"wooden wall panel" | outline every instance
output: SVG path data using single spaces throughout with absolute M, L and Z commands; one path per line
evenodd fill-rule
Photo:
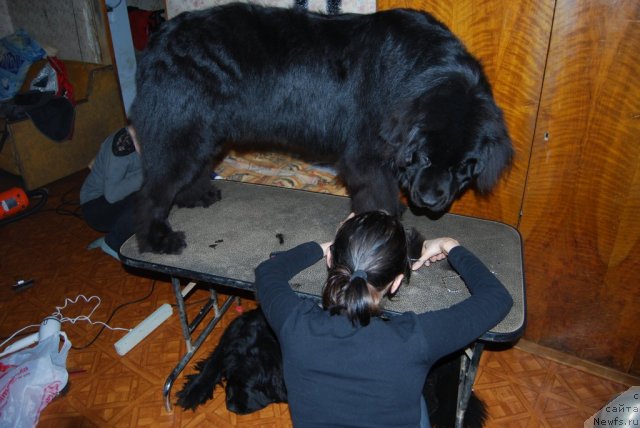
M 434 0 L 378 0 L 379 9 L 407 7 L 429 11 L 449 26 L 484 64 L 498 104 L 503 108 L 516 150 L 515 166 L 489 198 L 481 198 L 470 191 L 454 205 L 451 211 L 499 220 L 517 226 L 525 239 L 525 269 L 527 278 L 528 324 L 525 337 L 540 344 L 632 374 L 640 375 L 640 304 L 638 297 L 640 270 L 640 87 L 637 83 L 640 65 L 640 2 L 633 0 L 608 1 L 602 0 L 512 1 Z
M 445 24 L 464 42 L 470 52 L 480 59 L 491 82 L 496 100 L 503 110 L 516 152 L 515 164 L 490 196 L 484 198 L 473 192 L 468 192 L 454 204 L 451 211 L 505 222 L 514 226 L 518 223 L 535 125 L 552 22 L 554 1 L 468 0 L 378 0 L 378 10 L 403 7 L 428 11 Z
M 556 10 L 538 123 L 534 139 L 520 230 L 525 239 L 525 254 L 530 318 L 525 337 L 540 343 L 627 372 L 640 374 L 638 355 L 640 343 L 640 303 L 638 299 L 640 267 L 640 92 L 637 77 L 640 72 L 640 5 L 636 0 L 616 1 L 558 0 Z

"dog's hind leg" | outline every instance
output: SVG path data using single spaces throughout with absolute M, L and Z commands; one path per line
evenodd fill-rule
M 183 232 L 177 232 L 173 231 L 167 220 L 175 193 L 163 185 L 154 183 L 149 178 L 137 194 L 136 215 L 136 236 L 139 246 L 140 252 L 152 251 L 158 253 L 178 254 L 186 246 L 185 237 Z M 163 183 L 170 187 L 174 187 L 169 183 Z
M 136 235 L 141 252 L 152 251 L 157 253 L 178 254 L 186 247 L 185 236 L 183 232 L 173 231 L 167 219 L 176 195 L 180 189 L 180 184 L 188 180 L 186 174 L 180 174 L 182 180 L 178 181 L 175 174 L 170 179 L 154 174 L 147 173 L 144 184 L 137 195 L 136 214 Z
M 185 207 L 189 208 L 196 207 L 207 207 L 221 199 L 221 192 L 211 182 L 209 169 L 205 167 L 192 183 L 184 187 L 178 194 L 175 199 L 175 204 L 179 207 Z
M 184 232 L 173 231 L 167 219 L 172 205 L 177 202 L 182 206 L 207 206 L 220 198 L 220 192 L 209 182 L 208 175 L 211 157 L 220 149 L 214 140 L 200 129 L 187 129 L 180 132 L 166 133 L 168 135 L 156 135 L 150 146 L 143 146 L 142 159 L 145 176 L 144 184 L 138 193 L 138 201 L 136 209 L 136 235 L 141 252 L 152 251 L 157 253 L 178 254 L 186 247 Z

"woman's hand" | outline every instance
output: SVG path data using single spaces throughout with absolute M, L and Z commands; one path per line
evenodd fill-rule
M 428 266 L 433 262 L 439 261 L 445 259 L 452 248 L 460 245 L 458 241 L 452 238 L 444 237 L 424 241 L 420 258 L 411 265 L 412 270 L 418 270 L 422 265 Z
M 323 256 L 326 257 L 329 251 L 330 246 L 334 243 L 332 242 L 324 242 L 326 243 L 321 243 L 319 244 L 321 247 L 323 251 Z
M 333 241 L 329 242 L 321 243 L 317 243 L 321 246 L 323 252 L 323 256 L 326 258 L 329 254 L 331 245 L 333 245 Z M 348 217 L 339 223 L 338 229 L 347 221 L 356 215 L 352 211 L 348 216 Z M 330 263 L 330 259 L 327 259 L 328 264 Z
M 137 135 L 135 129 L 131 126 L 127 126 L 126 128 L 133 142 L 135 150 L 139 155 L 141 153 L 139 142 L 137 139 Z

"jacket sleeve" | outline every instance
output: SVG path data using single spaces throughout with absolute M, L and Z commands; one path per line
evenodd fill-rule
M 120 157 L 110 156 L 106 170 L 104 195 L 107 202 L 114 203 L 121 200 L 132 193 L 136 192 L 141 187 L 142 181 L 142 171 L 137 153 L 132 153 L 126 156 Z
M 427 336 L 427 342 L 431 352 L 437 354 L 437 358 L 448 354 L 466 346 L 498 324 L 509 312 L 513 304 L 513 299 L 503 285 L 476 256 L 464 247 L 459 246 L 452 249 L 448 256 L 448 260 L 451 265 L 460 275 L 470 292 L 471 297 L 447 309 L 429 312 L 419 315 L 420 322 Z
M 303 270 L 314 264 L 323 257 L 323 251 L 319 244 L 312 241 L 293 248 L 285 252 L 280 253 L 261 263 L 255 270 L 255 285 L 257 298 L 260 303 L 262 310 L 274 331 L 278 332 L 293 308 L 299 303 L 300 299 L 290 287 L 289 280 Z

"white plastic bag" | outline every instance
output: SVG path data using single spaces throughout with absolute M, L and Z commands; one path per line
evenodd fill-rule
M 32 63 L 44 57 L 46 53 L 42 47 L 23 30 L 19 30 L 14 33 L 0 39 L 0 101 L 7 101 L 14 97 L 19 90 L 26 77 L 28 71 Z
M 58 93 L 58 88 L 57 75 L 51 64 L 47 62 L 44 66 L 33 79 L 30 84 L 30 90 L 34 91 Z
M 45 338 L 35 346 L 12 354 L 0 360 L 0 427 L 31 428 L 36 426 L 41 412 L 57 395 L 66 386 L 68 379 L 68 373 L 66 369 L 66 360 L 71 344 L 64 331 Z M 60 339 L 64 341 L 60 348 Z

